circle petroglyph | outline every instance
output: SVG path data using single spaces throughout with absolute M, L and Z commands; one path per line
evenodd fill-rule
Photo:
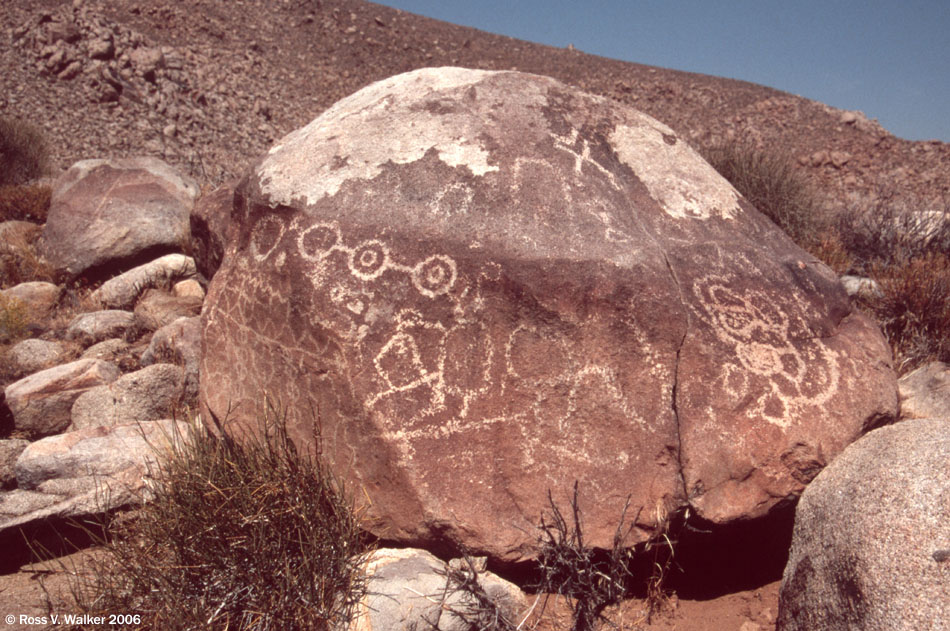
M 386 269 L 389 263 L 389 254 L 384 244 L 377 240 L 370 240 L 360 244 L 350 252 L 348 263 L 349 268 L 352 274 L 365 281 L 373 280 L 379 277 Z
M 324 258 L 337 247 L 341 244 L 342 239 L 339 226 L 331 223 L 318 223 L 307 228 L 299 234 L 297 241 L 299 253 L 307 260 L 314 261 Z
M 433 255 L 416 265 L 412 271 L 412 281 L 417 290 L 426 297 L 432 298 L 447 293 L 453 286 L 457 278 L 456 263 L 450 258 L 443 255 Z

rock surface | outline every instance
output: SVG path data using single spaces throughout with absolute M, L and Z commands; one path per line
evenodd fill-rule
M 2 291 L 4 296 L 18 299 L 27 305 L 31 316 L 35 321 L 47 317 L 56 305 L 62 293 L 62 288 L 52 283 L 41 281 L 33 281 L 21 283 L 10 288 Z
M 898 381 L 901 409 L 901 416 L 905 419 L 950 417 L 950 365 L 943 362 L 930 362 L 905 375 Z
M 15 466 L 18 488 L 0 496 L 0 532 L 52 517 L 71 517 L 101 513 L 120 506 L 142 501 L 149 469 L 159 453 L 180 437 L 188 436 L 188 424 L 166 420 L 105 427 L 95 427 L 48 437 L 32 443 L 19 455 Z
M 51 205 L 40 243 L 40 251 L 65 277 L 75 277 L 81 274 L 100 274 L 107 265 L 114 272 L 115 267 L 128 268 L 142 263 L 158 255 L 181 250 L 189 238 L 189 214 L 198 191 L 196 183 L 179 175 L 163 162 L 155 158 L 129 158 L 117 160 L 86 160 L 76 163 L 54 182 Z
M 129 310 L 133 309 L 137 300 L 145 290 L 157 287 L 169 286 L 177 281 L 194 276 L 196 272 L 194 259 L 182 254 L 169 254 L 125 272 L 103 283 L 101 287 L 92 293 L 91 299 L 101 305 L 102 309 L 116 309 Z
M 201 332 L 200 317 L 181 318 L 155 331 L 146 350 L 141 357 L 141 365 L 146 366 L 159 362 L 168 362 L 184 367 L 184 397 L 186 402 L 194 402 L 198 396 L 199 382 L 199 372 L 201 353 Z
M 781 586 L 777 631 L 891 631 L 950 628 L 950 476 L 946 475 L 950 456 L 950 417 L 936 419 L 912 420 L 877 429 L 851 445 L 807 487 L 797 508 L 792 548 Z
M 357 615 L 348 631 L 391 631 L 417 629 L 437 629 L 441 631 L 465 631 L 474 627 L 466 624 L 464 619 L 455 613 L 475 604 L 473 598 L 454 589 L 455 585 L 445 576 L 448 569 L 444 563 L 427 551 L 415 549 L 382 549 L 373 552 L 367 564 L 367 573 L 370 577 L 366 596 L 357 609 Z M 517 617 L 526 607 L 526 598 L 517 586 L 490 573 L 482 571 L 476 574 L 479 584 L 492 601 L 509 621 L 518 622 Z
M 50 367 L 61 362 L 65 356 L 67 352 L 63 344 L 58 342 L 38 339 L 27 339 L 19 342 L 11 348 L 8 357 L 20 374 L 37 372 Z
M 853 309 L 833 272 L 798 248 L 742 199 L 673 131 L 641 113 L 544 78 L 518 73 L 439 68 L 417 71 L 379 82 L 341 101 L 307 126 L 283 138 L 252 170 L 236 192 L 232 235 L 203 311 L 202 399 L 207 409 L 240 425 L 256 416 L 264 391 L 290 411 L 293 433 L 306 442 L 314 420 L 298 411 L 317 409 L 336 469 L 365 490 L 380 532 L 398 540 L 462 543 L 474 551 L 512 560 L 533 552 L 530 529 L 544 509 L 548 489 L 562 503 L 578 479 L 591 544 L 608 547 L 625 497 L 639 516 L 632 540 L 648 539 L 668 511 L 684 508 L 719 523 L 762 515 L 778 502 L 795 497 L 831 457 L 868 429 L 897 413 L 897 398 L 889 351 L 877 327 Z
M 134 311 L 135 321 L 139 328 L 151 331 L 155 331 L 174 322 L 179 318 L 199 316 L 203 301 L 199 296 L 176 296 L 158 289 L 148 289 L 137 304 Z
M 76 430 L 99 426 L 117 425 L 170 418 L 183 394 L 183 369 L 170 364 L 156 364 L 134 372 L 123 375 L 110 384 L 96 387 L 85 392 L 76 399 L 71 410 L 71 429 Z
M 75 317 L 67 326 L 66 335 L 67 339 L 77 339 L 91 345 L 111 338 L 120 337 L 135 323 L 135 317 L 132 312 L 123 310 L 110 309 L 83 313 Z
M 71 422 L 70 412 L 73 404 L 80 395 L 91 388 L 115 381 L 119 376 L 119 370 L 114 364 L 94 359 L 82 359 L 35 373 L 5 387 L 5 405 L 12 415 L 15 429 L 28 435 L 36 437 L 49 435 L 65 430 Z

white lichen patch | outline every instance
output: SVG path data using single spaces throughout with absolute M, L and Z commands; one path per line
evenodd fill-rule
M 422 69 L 377 82 L 340 101 L 306 126 L 287 135 L 271 149 L 256 172 L 264 192 L 274 203 L 289 204 L 295 199 L 303 198 L 310 204 L 337 193 L 344 182 L 355 179 L 368 180 L 377 177 L 386 163 L 406 164 L 419 160 L 433 148 L 441 160 L 451 167 L 466 167 L 477 177 L 499 169 L 489 163 L 489 154 L 471 134 L 473 121 L 463 113 L 431 111 L 419 106 L 447 91 L 457 95 L 460 88 L 477 83 L 493 72 L 448 67 Z
M 733 220 L 740 210 L 738 203 L 739 195 L 732 186 L 669 128 L 647 115 L 631 111 L 639 119 L 633 126 L 618 125 L 609 139 L 619 157 L 647 187 L 651 195 L 667 214 L 675 218 L 693 218 L 706 220 L 713 216 Z

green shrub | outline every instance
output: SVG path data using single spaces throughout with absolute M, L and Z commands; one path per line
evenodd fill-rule
M 793 241 L 806 250 L 811 250 L 821 239 L 824 229 L 824 223 L 821 219 L 821 211 L 814 194 L 804 177 L 787 157 L 778 153 L 762 151 L 749 142 L 732 141 L 700 148 L 700 153 L 718 172 L 734 186 L 739 193 L 783 230 Z
M 28 123 L 8 118 L 0 118 L 0 185 L 20 184 L 44 175 L 48 173 L 48 152 L 45 140 L 39 128 Z
M 196 428 L 154 472 L 154 497 L 133 517 L 111 524 L 106 556 L 73 591 L 83 612 L 98 615 L 120 612 L 141 614 L 141 622 L 136 628 L 168 630 L 187 629 L 329 629 L 346 622 L 365 591 L 365 552 L 359 521 L 343 489 L 321 462 L 299 453 L 289 439 L 279 413 L 263 419 L 258 437 L 247 436 L 239 443 L 228 436 Z

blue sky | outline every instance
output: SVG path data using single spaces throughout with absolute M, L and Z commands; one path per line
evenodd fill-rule
M 727 2 L 684 0 L 377 0 L 379 4 L 482 30 L 559 47 L 572 44 L 581 51 L 644 64 L 746 80 L 814 99 L 839 108 L 863 111 L 897 136 L 913 140 L 936 139 L 950 143 L 950 0 L 861 0 L 734 0 Z

